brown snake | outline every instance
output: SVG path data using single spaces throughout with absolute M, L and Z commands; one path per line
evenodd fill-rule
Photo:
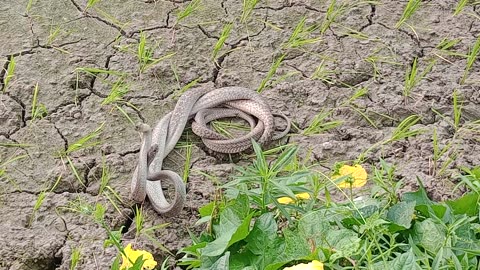
M 178 174 L 172 171 L 162 169 L 163 159 L 172 151 L 179 139 L 189 119 L 195 118 L 192 124 L 192 131 L 201 138 L 206 147 L 215 151 L 223 153 L 237 153 L 252 147 L 251 140 L 253 139 L 261 144 L 284 137 L 290 131 L 290 120 L 282 114 L 274 114 L 285 119 L 287 125 L 286 129 L 276 136 L 272 136 L 275 130 L 274 117 L 267 103 L 261 95 L 249 89 L 240 87 L 226 87 L 215 89 L 198 88 L 187 91 L 180 97 L 174 109 L 162 118 L 152 130 L 147 124 L 141 124 L 136 127 L 141 132 L 142 138 L 139 161 L 132 178 L 130 198 L 139 203 L 143 202 L 147 195 L 155 210 L 161 214 L 174 215 L 181 213 L 186 197 L 186 190 L 184 182 Z M 238 138 L 229 139 L 209 128 L 207 124 L 215 119 L 237 117 L 242 118 L 249 123 L 251 129 L 249 133 Z M 167 201 L 163 193 L 162 184 L 164 180 L 172 181 L 175 188 L 175 197 L 171 204 Z

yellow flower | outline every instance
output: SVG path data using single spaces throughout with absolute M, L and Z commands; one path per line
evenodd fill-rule
M 278 203 L 283 204 L 290 204 L 295 202 L 296 201 L 289 197 L 282 197 L 277 199 Z M 310 199 L 310 194 L 308 192 L 304 192 L 295 195 L 298 200 L 305 200 Z
M 142 250 L 136 250 L 132 249 L 131 244 L 130 242 L 124 249 L 124 253 L 125 253 L 127 257 L 126 257 L 122 253 L 122 264 L 120 267 L 121 270 L 126 270 L 130 267 L 132 267 L 135 262 L 139 257 L 143 255 L 142 260 L 143 258 L 144 264 L 143 262 L 142 270 L 149 270 L 154 269 L 157 264 L 157 263 L 154 259 L 152 254 L 146 251 Z
M 358 165 L 351 166 L 347 165 L 343 165 L 339 170 L 338 173 L 333 175 L 332 178 L 334 180 L 344 176 L 349 176 L 349 178 L 342 182 L 338 183 L 338 187 L 343 188 L 348 188 L 353 187 L 353 188 L 365 186 L 367 179 L 367 173 L 365 169 L 360 165 L 356 164 Z
M 302 192 L 304 193 L 300 193 L 295 195 L 297 199 L 305 200 L 310 199 L 310 194 L 307 192 Z
M 319 261 L 315 260 L 313 260 L 313 261 L 307 264 L 302 263 L 291 267 L 284 268 L 284 270 L 323 270 L 323 263 Z

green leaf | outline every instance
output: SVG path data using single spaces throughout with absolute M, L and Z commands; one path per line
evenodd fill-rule
M 450 206 L 453 211 L 454 214 L 458 215 L 465 214 L 469 216 L 474 216 L 478 215 L 480 208 L 479 210 L 480 202 L 480 195 L 477 193 L 473 193 L 473 192 L 465 195 L 455 200 L 452 200 L 446 201 L 446 204 Z
M 416 222 L 413 227 L 412 236 L 414 243 L 421 246 L 432 253 L 435 253 L 443 246 L 446 239 L 446 233 L 445 228 L 435 222 L 433 218 L 429 218 L 421 222 Z
M 210 215 L 212 214 L 215 204 L 215 202 L 213 201 L 199 208 L 199 212 L 201 217 L 211 216 Z
M 329 221 L 331 221 L 333 213 L 326 211 L 317 211 L 306 214 L 301 220 L 300 219 L 298 228 L 299 234 L 302 238 L 307 240 L 309 244 L 308 247 L 312 250 L 312 244 L 315 249 L 320 248 L 330 250 L 334 249 L 335 253 L 330 258 L 331 262 L 343 257 L 349 257 L 356 254 L 360 246 L 360 240 L 355 232 L 347 229 L 337 229 L 332 226 Z M 296 258 L 297 261 L 300 258 Z
M 272 243 L 277 237 L 277 231 L 278 227 L 272 213 L 269 212 L 262 215 L 256 220 L 253 228 L 246 240 L 247 243 L 246 248 L 250 250 L 253 254 L 260 255 L 264 255 L 268 245 Z
M 252 212 L 245 218 L 232 236 L 231 240 L 229 241 L 228 246 L 229 246 L 239 241 L 244 239 L 249 235 L 250 231 L 250 226 L 251 220 L 255 212 Z
M 352 215 L 351 215 L 347 217 L 342 220 L 342 224 L 347 228 L 349 229 L 353 228 L 354 225 L 361 225 L 366 223 L 370 218 L 371 221 L 370 217 L 374 217 L 373 220 L 378 219 L 376 216 L 379 210 L 379 206 L 371 204 L 373 205 L 368 205 L 360 208 L 357 210 L 352 212 Z M 371 223 L 366 227 L 370 227 Z M 381 221 L 384 222 L 386 223 L 386 221 Z M 381 224 L 376 224 L 379 225 Z
M 392 226 L 389 228 L 393 232 L 408 229 L 411 227 L 411 222 L 413 218 L 416 203 L 413 200 L 408 202 L 401 202 L 394 205 L 390 208 L 387 214 L 387 219 L 392 222 Z
M 280 155 L 271 168 L 271 172 L 272 171 L 275 173 L 280 171 L 288 164 L 292 162 L 292 160 L 297 152 L 297 147 L 290 147 Z
M 416 202 L 416 205 L 430 205 L 434 203 L 429 199 L 429 198 L 423 185 L 419 179 L 417 177 L 417 180 L 420 186 L 418 190 L 415 192 L 407 192 L 402 196 L 402 200 L 406 202 L 408 202 L 412 201 Z
M 246 247 L 255 257 L 254 265 L 256 265 L 259 269 L 263 269 L 267 264 L 273 262 L 276 255 L 278 255 L 280 246 L 277 247 L 278 243 L 274 244 L 278 239 L 277 232 L 278 228 L 275 220 L 272 213 L 265 213 L 258 218 L 255 222 L 254 226 L 252 230 L 246 239 L 247 244 Z
M 106 248 L 111 246 L 115 246 L 118 243 L 120 243 L 120 240 L 122 236 L 121 230 L 123 227 L 120 230 L 116 231 L 110 231 L 109 236 L 109 238 L 104 241 L 104 243 L 103 247 Z
M 250 209 L 247 195 L 239 195 L 239 197 L 234 201 L 232 205 L 228 206 L 220 213 L 219 224 L 214 226 L 214 230 L 217 237 L 215 240 L 207 244 L 201 252 L 203 256 L 219 256 L 231 245 L 246 238 L 249 234 L 250 222 L 255 212 L 249 213 Z
M 333 248 L 336 252 L 330 257 L 330 261 L 334 261 L 340 258 L 346 258 L 350 257 L 358 252 L 360 245 L 361 240 L 354 231 L 346 229 L 337 230 L 331 231 L 326 235 L 326 240 L 330 248 L 334 247 Z
M 325 245 L 325 239 L 326 235 L 332 228 L 328 220 L 328 212 L 324 211 L 315 211 L 304 215 L 299 221 L 298 229 L 300 234 L 306 239 L 314 242 L 316 246 Z
M 243 270 L 252 269 L 250 270 L 262 269 L 256 264 L 251 262 L 256 256 L 250 252 L 249 251 L 238 253 L 232 251 L 231 254 L 229 261 L 229 270 Z
M 419 266 L 416 263 L 416 258 L 411 248 L 408 252 L 404 253 L 397 257 L 392 261 L 390 263 L 390 270 L 410 270 L 415 269 Z
M 144 265 L 143 255 L 140 255 L 136 260 L 133 265 L 134 266 L 129 267 L 128 270 L 143 270 L 143 263 Z
M 230 269 L 229 264 L 230 252 L 226 252 L 224 255 L 219 258 L 212 264 L 208 266 L 203 266 L 200 268 L 197 269 L 199 270 L 213 270 L 226 269 Z
M 111 266 L 110 270 L 119 270 L 120 268 L 120 258 L 118 255 L 113 262 Z
M 274 258 L 274 262 L 266 266 L 263 270 L 274 270 L 278 269 L 285 264 L 294 260 L 305 260 L 309 259 L 309 255 L 312 253 L 309 245 L 305 238 L 296 231 L 285 230 L 284 233 L 285 241 L 285 245 L 280 254 Z M 280 247 L 276 247 L 277 249 Z

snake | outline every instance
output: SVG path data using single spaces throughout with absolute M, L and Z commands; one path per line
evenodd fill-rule
M 155 211 L 166 216 L 174 216 L 180 214 L 186 201 L 186 187 L 182 178 L 176 172 L 162 169 L 163 161 L 174 148 L 181 136 L 188 122 L 193 119 L 191 126 L 194 133 L 199 136 L 206 147 L 214 151 L 227 154 L 239 153 L 252 147 L 252 139 L 262 145 L 286 136 L 290 130 L 291 122 L 284 114 L 273 114 L 267 102 L 258 92 L 247 88 L 236 86 L 216 88 L 199 87 L 191 89 L 185 92 L 179 97 L 173 110 L 162 117 L 153 128 L 144 123 L 136 124 L 136 130 L 141 134 L 141 143 L 137 165 L 132 176 L 130 198 L 137 203 L 143 203 L 147 196 Z M 243 118 L 250 126 L 250 133 L 236 138 L 228 138 L 211 129 L 207 124 L 211 122 L 223 118 Z M 162 185 L 166 181 L 170 181 L 175 189 L 175 196 L 170 202 L 165 198 Z M 275 117 L 283 118 L 286 123 L 286 128 L 278 134 L 274 134 L 275 130 Z

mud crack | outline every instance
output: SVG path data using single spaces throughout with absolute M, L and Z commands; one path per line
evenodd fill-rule
M 110 27 L 115 29 L 123 36 L 128 37 L 127 33 L 120 27 L 98 16 L 91 14 L 86 11 L 86 9 L 82 9 L 79 4 L 74 1 L 76 0 L 70 0 L 70 1 L 81 14 L 83 15 L 82 18 L 91 18 L 96 20 Z

